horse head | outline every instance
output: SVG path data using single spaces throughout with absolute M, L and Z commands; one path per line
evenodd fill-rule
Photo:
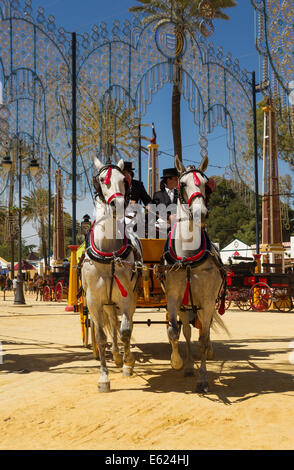
M 178 186 L 180 203 L 187 205 L 191 215 L 199 215 L 199 208 L 201 212 L 201 218 L 207 218 L 208 210 L 206 205 L 208 193 L 213 191 L 215 183 L 213 179 L 207 177 L 204 173 L 208 166 L 208 157 L 206 156 L 203 158 L 198 168 L 194 166 L 190 165 L 186 168 L 176 154 L 175 161 L 175 165 L 179 174 L 179 181 Z
M 109 162 L 104 164 L 96 157 L 94 161 L 94 164 L 97 170 L 97 174 L 93 178 L 93 183 L 96 191 L 96 195 L 98 198 L 98 202 L 108 205 L 115 209 L 117 205 L 122 205 L 125 201 L 126 190 L 125 177 L 123 171 L 124 167 L 124 163 L 122 159 L 116 164 Z

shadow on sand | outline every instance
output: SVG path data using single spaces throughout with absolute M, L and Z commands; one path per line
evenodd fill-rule
M 211 393 L 204 396 L 210 400 L 230 404 L 247 400 L 258 395 L 274 393 L 289 393 L 294 391 L 294 373 L 289 364 L 290 373 L 282 372 L 287 370 L 286 361 L 289 344 L 292 338 L 258 338 L 250 340 L 246 339 L 224 341 L 213 341 L 215 359 L 207 362 L 208 376 Z M 90 373 L 97 374 L 100 362 L 93 363 L 93 355 L 91 350 L 76 345 L 70 346 L 34 341 L 24 343 L 16 341 L 2 341 L 3 353 L 3 364 L 0 364 L 0 373 L 20 373 L 41 372 L 79 374 Z M 171 346 L 166 342 L 160 343 L 142 343 L 135 345 L 136 364 L 134 370 L 135 375 L 144 378 L 143 392 L 164 393 L 174 392 L 186 394 L 195 393 L 199 362 L 197 344 L 193 343 L 193 354 L 195 358 L 195 377 L 184 377 L 183 370 L 177 371 L 171 369 L 170 362 Z M 111 370 L 115 372 L 119 371 L 113 364 L 111 352 L 107 349 L 107 362 Z M 285 361 L 279 363 L 273 363 L 271 359 L 275 355 L 285 353 Z M 179 342 L 180 355 L 185 356 L 185 342 Z M 284 346 L 275 349 L 271 346 L 277 341 Z M 25 354 L 28 348 L 37 351 Z M 9 351 L 5 354 L 5 345 L 9 345 Z M 80 361 L 84 364 L 75 364 Z

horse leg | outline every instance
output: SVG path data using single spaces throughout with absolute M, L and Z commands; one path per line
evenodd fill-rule
M 172 348 L 171 359 L 171 364 L 172 368 L 176 370 L 180 370 L 183 366 L 183 361 L 179 353 L 178 348 L 178 344 L 180 332 L 177 323 L 177 317 L 176 313 L 175 302 L 168 299 L 168 305 L 167 305 L 169 320 L 168 329 L 167 331 L 169 340 Z
M 133 372 L 133 368 L 135 361 L 134 357 L 130 350 L 130 344 L 132 329 L 132 323 L 128 314 L 124 312 L 122 316 L 121 323 L 120 332 L 120 336 L 124 346 L 123 365 L 123 376 L 131 376 Z
M 204 311 L 204 322 L 202 319 L 202 329 L 201 334 L 199 338 L 200 358 L 201 362 L 200 369 L 199 368 L 200 377 L 197 383 L 196 391 L 199 393 L 207 393 L 209 390 L 207 375 L 206 362 L 208 356 L 211 352 L 210 333 L 210 328 L 211 324 L 212 314 L 206 316 Z M 213 307 L 208 310 L 212 311 Z
M 186 340 L 186 360 L 184 368 L 184 375 L 185 377 L 194 375 L 194 369 L 193 365 L 194 363 L 192 355 L 191 346 L 191 327 L 189 321 L 189 315 L 188 311 L 182 311 L 180 312 L 180 316 L 183 326 L 183 333 Z
M 113 326 L 113 337 L 112 352 L 114 361 L 117 367 L 122 367 L 123 363 L 123 358 L 119 351 L 118 344 L 117 331 L 117 327 L 115 326 L 117 325 Z
M 118 324 L 117 317 L 117 313 L 116 306 L 111 304 L 112 305 L 105 305 L 104 304 L 103 309 L 105 313 L 108 317 L 110 322 L 112 334 L 112 353 L 115 364 L 119 367 L 122 367 L 123 363 L 123 359 L 121 354 L 119 352 L 117 334 L 117 328 L 118 330 L 117 322 Z
M 96 335 L 98 343 L 99 354 L 100 360 L 100 376 L 98 382 L 98 391 L 101 392 L 109 392 L 110 390 L 110 381 L 108 375 L 108 371 L 106 363 L 106 357 L 105 353 L 107 341 L 107 338 L 102 327 L 100 326 L 97 327 L 96 321 L 95 323 L 96 331 Z

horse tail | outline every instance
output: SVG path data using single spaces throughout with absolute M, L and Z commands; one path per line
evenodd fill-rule
M 216 331 L 219 329 L 225 331 L 228 337 L 231 337 L 231 334 L 218 312 L 216 309 L 213 315 L 212 328 L 215 332 Z

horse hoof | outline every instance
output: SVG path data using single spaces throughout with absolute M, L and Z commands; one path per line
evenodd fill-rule
M 172 353 L 171 358 L 171 365 L 174 370 L 181 370 L 183 367 L 183 360 L 178 356 L 174 356 Z
M 122 369 L 123 375 L 124 377 L 128 377 L 132 376 L 133 372 L 133 367 L 125 365 L 123 365 L 123 371 Z
M 208 382 L 204 381 L 206 382 L 199 382 L 197 385 L 196 392 L 201 394 L 205 394 L 209 392 L 209 389 Z
M 98 382 L 98 391 L 101 393 L 106 393 L 110 392 L 110 382 Z

